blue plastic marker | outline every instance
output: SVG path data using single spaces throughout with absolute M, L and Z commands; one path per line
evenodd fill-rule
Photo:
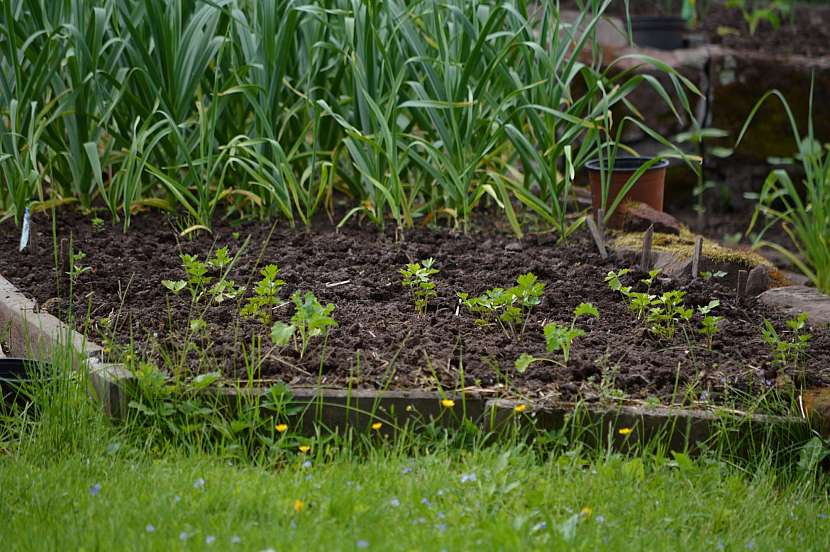
M 28 206 L 25 210 L 19 248 L 19 252 L 21 252 L 27 247 L 29 239 L 30 225 L 30 212 Z

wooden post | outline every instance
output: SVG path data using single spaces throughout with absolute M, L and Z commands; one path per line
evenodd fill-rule
M 743 300 L 746 294 L 746 285 L 748 276 L 748 272 L 745 270 L 739 270 L 738 274 L 737 289 L 737 298 L 739 303 L 743 302 Z
M 695 242 L 694 252 L 692 262 L 692 279 L 697 279 L 699 274 L 700 262 L 702 252 L 703 240 L 702 236 L 697 236 Z
M 597 225 L 594 220 L 593 215 L 589 215 L 586 219 L 586 223 L 596 245 L 600 255 L 602 259 L 608 259 L 608 254 L 604 244 L 604 241 Z
M 640 267 L 643 272 L 649 272 L 651 268 L 652 258 L 652 247 L 654 228 L 652 224 L 645 232 L 643 236 L 643 247 L 640 262 Z

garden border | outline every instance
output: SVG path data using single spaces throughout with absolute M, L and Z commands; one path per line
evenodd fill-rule
M 783 444 L 807 437 L 810 427 L 805 419 L 747 413 L 724 409 L 711 411 L 676 408 L 620 405 L 538 404 L 486 397 L 482 394 L 460 394 L 452 395 L 423 391 L 384 391 L 296 387 L 290 389 L 293 395 L 292 404 L 303 406 L 291 423 L 304 434 L 313 434 L 316 427 L 339 431 L 365 431 L 378 421 L 382 422 L 381 434 L 389 434 L 401 427 L 420 421 L 433 421 L 443 426 L 458 427 L 467 422 L 487 432 L 500 433 L 518 427 L 532 427 L 539 431 L 555 431 L 566 427 L 569 419 L 579 417 L 581 431 L 580 440 L 596 444 L 609 444 L 621 449 L 646 443 L 661 436 L 672 450 L 695 450 L 725 435 L 735 451 L 751 451 L 768 442 L 770 437 Z M 70 339 L 72 344 L 73 369 L 86 369 L 91 379 L 90 392 L 101 404 L 105 413 L 113 418 L 123 418 L 127 413 L 132 374 L 121 365 L 103 362 L 103 348 L 67 326 L 55 317 L 39 309 L 0 274 L 0 337 L 10 348 L 9 355 L 47 359 Z M 210 387 L 207 391 L 216 397 L 230 402 L 264 393 L 265 387 Z

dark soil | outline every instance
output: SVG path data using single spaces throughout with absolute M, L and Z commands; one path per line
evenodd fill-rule
M 477 230 L 467 236 L 446 230 L 417 229 L 407 233 L 403 242 L 396 242 L 394 232 L 350 226 L 337 231 L 329 224 L 319 224 L 311 233 L 276 225 L 269 241 L 270 225 L 249 223 L 235 228 L 220 223 L 213 234 L 180 239 L 174 223 L 157 214 L 136 217 L 128 235 L 110 226 L 97 228 L 78 215 L 64 211 L 57 222 L 58 236 L 72 235 L 75 245 L 87 255 L 80 263 L 92 269 L 80 275 L 72 297 L 78 320 L 84 319 L 93 338 L 116 351 L 133 341 L 137 357 L 174 371 L 183 365 L 189 373 L 219 370 L 230 376 L 244 377 L 253 339 L 261 336 L 261 377 L 290 383 L 369 388 L 455 388 L 466 386 L 541 399 L 566 400 L 618 397 L 671 401 L 706 400 L 732 404 L 739 397 L 757 397 L 783 380 L 759 331 L 766 316 L 783 330 L 783 318 L 751 300 L 741 307 L 733 299 L 734 291 L 713 282 L 659 281 L 653 290 L 681 289 L 688 292 L 686 304 L 694 307 L 719 298 L 724 322 L 710 351 L 696 331 L 700 319 L 669 343 L 654 339 L 619 297 L 602 280 L 609 270 L 622 267 L 619 260 L 602 261 L 583 234 L 558 247 L 551 235 L 530 236 L 520 241 L 492 230 Z M 239 303 L 230 301 L 193 313 L 188 292 L 174 297 L 160 282 L 185 278 L 179 258 L 181 251 L 206 257 L 213 248 L 228 245 L 234 255 L 250 235 L 250 242 L 229 276 L 252 291 L 261 265 L 276 262 L 286 283 L 280 296 L 287 298 L 294 290 L 312 290 L 322 303 L 333 302 L 338 325 L 326 340 L 315 341 L 303 359 L 290 347 L 280 350 L 271 346 L 269 328 L 256 320 L 239 316 Z M 509 287 L 521 273 L 532 272 L 547 284 L 542 302 L 532 313 L 522 336 L 508 336 L 495 325 L 480 327 L 456 300 L 457 290 L 478 294 L 492 287 Z M 0 240 L 0 273 L 51 312 L 65 317 L 68 301 L 57 299 L 50 222 L 41 219 L 35 227 L 40 254 L 18 254 L 13 239 Z M 598 321 L 581 319 L 577 324 L 587 335 L 576 340 L 568 366 L 553 362 L 534 363 L 524 374 L 515 373 L 514 362 L 522 352 L 560 362 L 561 355 L 546 353 L 542 327 L 547 321 L 570 322 L 572 310 L 581 302 L 592 302 L 602 314 Z M 398 271 L 406 262 L 434 257 L 441 272 L 435 278 L 438 294 L 425 316 L 418 316 Z M 815 330 L 808 355 L 806 380 L 809 385 L 830 384 L 830 332 Z M 198 346 L 184 353 L 190 319 L 201 316 L 209 325 L 205 336 L 194 340 Z M 275 310 L 274 319 L 288 322 L 294 308 L 288 305 Z M 18 231 L 9 222 L 0 226 L 2 236 L 14 238 Z
M 770 53 L 782 55 L 794 54 L 815 57 L 830 55 L 830 7 L 800 5 L 795 8 L 793 15 L 783 17 L 780 26 L 776 28 L 766 21 L 760 23 L 754 35 L 750 35 L 748 26 L 738 10 L 715 6 L 707 12 L 702 29 L 707 35 L 711 43 L 722 44 L 727 47 L 740 50 L 763 50 Z
M 797 5 L 793 14 L 782 18 L 780 25 L 776 28 L 765 20 L 760 23 L 754 35 L 750 34 L 749 27 L 740 10 L 725 7 L 723 2 L 712 0 L 702 20 L 702 24 L 693 31 L 704 33 L 708 42 L 740 50 L 762 50 L 772 54 L 789 55 L 794 54 L 814 57 L 830 55 L 830 7 L 804 4 Z M 662 0 L 630 0 L 629 5 L 629 12 L 632 16 L 645 15 L 679 15 L 681 2 L 677 1 L 672 9 L 666 10 L 667 3 Z M 625 4 L 623 0 L 614 0 L 606 13 L 620 17 L 625 17 Z M 569 9 L 575 9 L 579 4 L 574 0 L 566 0 L 560 5 Z

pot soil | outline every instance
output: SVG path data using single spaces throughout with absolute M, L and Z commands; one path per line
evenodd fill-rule
M 608 271 L 623 267 L 620 259 L 601 260 L 585 233 L 560 246 L 551 234 L 531 235 L 520 241 L 490 228 L 466 235 L 445 230 L 414 229 L 406 233 L 405 242 L 395 241 L 394 228 L 381 233 L 374 227 L 346 226 L 339 231 L 325 221 L 308 231 L 267 224 L 216 225 L 214 233 L 180 238 L 177 232 L 185 223 L 153 215 L 137 217 L 127 235 L 114 228 L 97 228 L 81 217 L 64 211 L 56 222 L 59 237 L 69 237 L 86 255 L 71 298 L 78 327 L 115 352 L 133 343 L 133 355 L 173 372 L 178 367 L 191 374 L 217 370 L 232 378 L 245 378 L 252 349 L 262 339 L 256 376 L 295 385 L 395 389 L 476 388 L 495 396 L 521 396 L 544 402 L 620 398 L 681 403 L 742 405 L 800 375 L 777 366 L 760 334 L 764 318 L 772 320 L 780 332 L 785 328 L 783 316 L 751 300 L 738 305 L 732 290 L 714 281 L 657 280 L 651 293 L 677 289 L 687 292 L 685 303 L 692 308 L 717 298 L 722 304 L 715 311 L 725 319 L 710 349 L 696 332 L 700 320 L 668 342 L 654 339 L 621 298 L 603 280 Z M 338 325 L 325 340 L 315 340 L 302 360 L 292 348 L 278 349 L 270 345 L 270 327 L 239 314 L 240 306 L 233 300 L 192 310 L 188 292 L 173 296 L 160 281 L 184 279 L 179 253 L 198 254 L 203 260 L 214 248 L 227 245 L 234 256 L 247 238 L 251 238 L 228 276 L 253 291 L 263 263 L 278 263 L 285 285 L 280 296 L 286 298 L 295 290 L 312 290 L 323 304 L 333 302 Z M 547 285 L 541 302 L 530 315 L 524 334 L 508 336 L 496 325 L 482 326 L 457 303 L 456 291 L 480 294 L 490 288 L 510 286 L 525 272 L 533 272 Z M 57 297 L 52 254 L 18 254 L 12 239 L 0 242 L 0 272 L 25 293 L 36 299 L 42 308 L 66 319 L 71 302 Z M 576 321 L 587 334 L 575 340 L 568 365 L 561 364 L 561 355 L 548 353 L 541 327 L 548 322 L 570 323 L 573 310 L 580 302 L 592 302 L 601 318 Z M 431 300 L 425 316 L 417 315 L 409 290 L 402 286 L 399 270 L 408 262 L 434 257 L 440 273 L 434 276 L 437 297 Z M 804 367 L 806 383 L 813 387 L 830 383 L 830 332 L 815 328 Z M 34 223 L 43 250 L 51 251 L 50 222 L 42 217 Z M 517 374 L 514 362 L 523 352 L 546 359 Z M 202 318 L 207 325 L 197 338 L 187 340 L 191 319 Z M 289 305 L 274 310 L 274 319 L 288 323 L 294 308 Z M 15 235 L 17 230 L 8 222 L 0 226 L 3 235 Z

